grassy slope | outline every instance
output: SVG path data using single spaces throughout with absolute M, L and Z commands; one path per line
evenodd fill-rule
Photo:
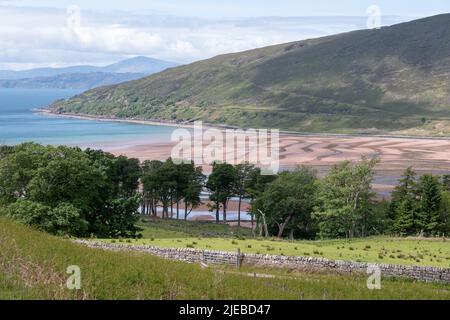
M 65 102 L 59 102 L 51 107 L 56 111 L 111 116 L 190 121 L 200 119 L 212 123 L 224 123 L 246 127 L 270 127 L 300 131 L 323 132 L 391 132 L 406 130 L 413 135 L 415 128 L 424 129 L 415 133 L 450 133 L 449 85 L 447 80 L 450 72 L 450 15 L 442 15 L 376 30 L 364 30 L 323 38 L 279 45 L 240 53 L 220 56 L 211 59 L 172 69 L 141 80 L 90 91 Z M 424 118 L 431 120 L 423 123 Z
M 201 270 L 199 266 L 167 261 L 143 254 L 94 250 L 79 246 L 67 241 L 28 228 L 6 219 L 0 217 L 0 299 L 181 299 L 185 298 L 196 299 L 321 299 L 325 297 L 329 299 L 450 299 L 450 287 L 445 285 L 418 283 L 403 281 L 383 280 L 381 291 L 370 291 L 365 286 L 366 278 L 329 275 L 315 275 L 291 274 L 289 278 L 265 279 L 255 279 L 240 275 L 226 275 L 218 273 L 216 269 Z M 81 267 L 82 277 L 82 290 L 74 293 L 63 288 L 67 276 L 65 271 L 68 265 L 77 265 Z
M 278 255 L 325 257 L 329 259 L 409 265 L 433 266 L 450 268 L 450 242 L 437 239 L 433 240 L 397 239 L 382 237 L 376 237 L 365 239 L 343 240 L 307 241 L 293 241 L 252 239 L 251 231 L 247 229 L 237 229 L 222 225 L 176 221 L 166 221 L 149 219 L 145 218 L 144 223 L 139 224 L 143 229 L 143 240 L 105 240 L 110 241 L 137 244 L 143 244 L 164 247 L 192 247 L 202 249 L 230 251 L 235 251 L 239 248 L 242 252 Z
M 252 232 L 250 229 L 246 228 L 233 227 L 228 225 L 205 222 L 182 221 L 157 219 L 146 216 L 142 216 L 138 226 L 144 230 L 141 233 L 143 237 L 148 239 L 153 238 L 161 239 L 166 238 L 176 238 L 199 237 L 206 237 L 210 238 L 214 237 L 231 238 L 238 236 L 248 237 L 252 236 Z

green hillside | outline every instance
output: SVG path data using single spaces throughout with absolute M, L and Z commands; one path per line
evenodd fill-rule
M 163 260 L 149 255 L 132 252 L 112 252 L 90 249 L 73 243 L 68 240 L 48 235 L 0 217 L 0 299 L 207 299 L 398 299 L 450 299 L 448 285 L 383 279 L 382 290 L 368 290 L 366 286 L 366 277 L 294 273 L 290 271 L 245 268 L 240 275 L 235 269 L 214 268 L 202 269 L 197 265 Z M 66 272 L 67 266 L 78 265 L 81 271 L 81 289 L 77 291 L 68 290 L 65 285 L 69 276 Z M 281 276 L 272 278 L 250 278 L 246 272 L 255 272 Z
M 238 53 L 225 55 L 168 70 L 144 79 L 92 90 L 66 101 L 60 101 L 50 106 L 53 111 L 63 113 L 74 113 L 125 118 L 156 119 L 175 121 L 202 120 L 209 123 L 223 123 L 245 127 L 269 127 L 287 130 L 318 132 L 359 133 L 402 132 L 422 134 L 450 134 L 450 70 L 450 13 L 383 28 L 379 30 L 363 30 L 327 37 L 279 45 Z

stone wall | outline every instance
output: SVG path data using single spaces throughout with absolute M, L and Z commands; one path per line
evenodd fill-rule
M 345 274 L 365 274 L 369 266 L 376 266 L 380 268 L 383 277 L 402 277 L 421 281 L 450 283 L 450 268 L 445 268 L 427 267 L 361 263 L 346 261 L 335 261 L 322 258 L 266 255 L 250 254 L 237 254 L 239 253 L 182 248 L 164 248 L 148 246 L 95 242 L 82 240 L 77 240 L 74 242 L 93 248 L 118 251 L 134 251 L 145 252 L 166 259 L 182 261 L 193 263 L 217 264 L 234 265 L 247 265 L 284 268 L 288 268 L 300 270 L 320 272 L 333 272 Z

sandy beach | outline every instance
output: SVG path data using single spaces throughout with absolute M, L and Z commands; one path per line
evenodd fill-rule
M 377 176 L 375 182 L 375 188 L 381 193 L 387 195 L 401 174 L 407 167 L 412 166 L 420 173 L 428 172 L 438 174 L 450 173 L 450 139 L 428 137 L 401 137 L 379 136 L 321 135 L 280 132 L 280 163 L 281 169 L 291 169 L 301 165 L 311 166 L 317 169 L 320 175 L 325 174 L 332 165 L 346 160 L 357 161 L 363 156 L 376 156 L 381 160 L 377 168 Z M 178 142 L 165 142 L 127 141 L 102 145 L 98 147 L 116 155 L 123 155 L 143 160 L 164 160 L 170 157 L 173 148 Z M 101 118 L 81 115 L 61 115 L 57 114 L 54 116 L 70 117 L 100 121 L 116 121 L 152 125 L 172 126 L 176 128 L 192 128 L 194 124 L 152 120 Z M 204 124 L 204 130 L 213 127 L 223 130 L 234 127 L 222 126 L 215 126 Z M 204 164 L 205 171 L 209 171 L 209 166 Z M 48 111 L 43 111 L 47 114 L 54 115 Z
M 375 187 L 379 190 L 389 191 L 398 177 L 407 167 L 412 166 L 420 173 L 429 172 L 439 174 L 450 172 L 450 140 L 391 138 L 361 137 L 319 137 L 309 136 L 305 137 L 297 136 L 288 136 L 282 135 L 280 139 L 280 163 L 282 168 L 287 169 L 294 168 L 299 165 L 306 165 L 315 167 L 321 175 L 326 173 L 332 165 L 346 160 L 357 161 L 363 156 L 377 156 L 381 160 L 377 168 L 377 177 Z M 134 144 L 136 145 L 106 147 L 105 150 L 117 155 L 124 155 L 142 160 L 166 160 L 170 155 L 175 143 L 156 144 L 158 143 L 142 144 Z

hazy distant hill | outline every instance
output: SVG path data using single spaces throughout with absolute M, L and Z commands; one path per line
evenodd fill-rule
M 175 63 L 144 57 L 137 57 L 103 67 L 87 66 L 76 66 L 64 68 L 42 68 L 20 71 L 0 71 L 0 88 L 44 88 L 73 89 L 89 89 L 106 85 L 110 85 L 138 79 L 178 65 Z
M 139 80 L 89 91 L 70 100 L 52 105 L 54 111 L 123 117 L 132 117 L 188 121 L 199 119 L 212 123 L 224 123 L 246 127 L 270 127 L 300 131 L 326 132 L 398 132 L 423 134 L 450 133 L 450 87 L 450 13 L 383 28 L 379 30 L 362 30 L 321 38 L 268 47 L 240 53 L 224 55 L 173 69 Z
M 0 88 L 19 88 L 42 89 L 74 89 L 85 90 L 92 89 L 97 87 L 111 85 L 142 78 L 149 74 L 125 73 L 109 73 L 93 72 L 91 73 L 72 73 L 46 77 L 31 78 L 14 80 L 0 80 Z

